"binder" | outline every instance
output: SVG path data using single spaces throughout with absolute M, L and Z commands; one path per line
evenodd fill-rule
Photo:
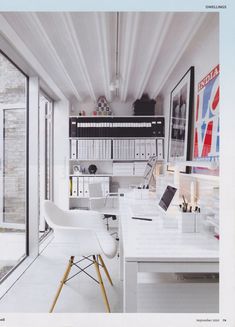
M 106 159 L 106 140 L 104 139 L 100 140 L 102 141 L 102 159 Z
M 80 158 L 83 159 L 84 159 L 84 140 L 80 140 Z
M 155 135 L 159 137 L 164 137 L 164 117 L 159 117 L 157 118 L 156 119 L 156 131 Z
M 109 140 L 105 140 L 105 159 L 109 159 Z
M 98 140 L 94 140 L 94 158 L 95 160 L 99 159 L 99 151 L 98 144 Z
M 140 159 L 140 141 L 141 140 L 137 139 L 135 141 L 135 159 L 138 159 L 136 160 Z
M 120 159 L 124 159 L 124 140 L 120 139 L 122 140 L 119 140 L 119 150 L 120 152 L 119 157 Z
M 116 142 L 115 138 L 112 142 L 112 159 L 115 159 L 116 158 L 115 154 L 116 148 Z
M 104 196 L 108 195 L 109 193 L 109 177 L 103 177 L 102 180 L 103 178 L 102 185 L 104 185 Z
M 94 140 L 90 140 L 90 149 L 91 159 L 94 159 Z
M 126 160 L 130 159 L 130 152 L 129 147 L 130 149 L 129 140 L 125 140 L 125 159 L 128 159 Z
M 108 140 L 108 158 L 111 159 L 112 157 L 112 148 L 111 150 L 112 145 L 111 140 Z
M 126 155 L 125 156 L 127 160 L 130 159 L 130 140 L 126 140 L 126 148 L 125 146 L 126 151 Z
M 78 156 L 79 154 L 78 158 L 81 159 L 82 159 L 82 140 L 78 140 Z
M 77 159 L 77 141 L 75 140 L 71 140 L 70 149 L 70 158 L 73 159 Z
M 155 139 L 151 139 L 151 156 L 156 156 L 156 140 Z
M 117 155 L 116 159 L 120 159 L 120 153 L 121 155 L 120 147 L 121 149 L 120 140 L 116 140 L 117 142 Z
M 104 158 L 103 153 L 103 149 L 104 151 L 103 146 L 104 148 L 103 140 L 99 140 L 100 147 L 99 158 L 99 159 L 103 159 Z
M 87 159 L 87 141 L 89 140 L 83 140 L 83 158 L 86 159 Z
M 81 129 L 81 123 L 78 119 L 77 122 L 77 137 L 81 137 L 82 136 Z
M 92 150 L 92 144 L 93 140 L 87 140 L 87 150 L 88 148 L 87 153 L 87 159 L 93 159 L 93 150 L 92 152 L 93 148 Z
M 72 196 L 77 197 L 78 195 L 78 177 L 73 176 L 72 179 Z
M 146 158 L 146 153 L 145 155 L 146 149 L 145 141 L 146 140 L 142 139 L 140 141 L 140 159 L 142 159 L 142 160 Z
M 157 152 L 158 160 L 163 160 L 163 140 L 161 139 L 157 139 Z
M 151 150 L 151 139 L 146 139 L 146 159 L 149 159 L 151 155 L 152 151 Z
M 72 117 L 68 120 L 70 121 L 69 130 L 69 136 L 72 137 L 77 137 L 77 119 L 76 117 Z
M 122 139 L 121 142 L 121 147 L 120 145 L 121 153 L 121 159 L 125 159 L 125 140 Z
M 116 140 L 117 144 L 116 142 L 117 146 L 117 155 L 116 159 L 120 159 L 120 140 Z
M 72 196 L 72 177 L 70 177 L 69 180 L 69 195 Z
M 120 158 L 119 157 L 119 141 L 120 140 L 116 139 L 116 159 Z
M 83 177 L 83 196 L 85 197 L 89 197 L 89 177 Z
M 77 158 L 80 159 L 81 157 L 81 148 L 80 141 L 82 140 L 78 140 L 77 143 Z
M 135 159 L 135 140 L 130 140 L 130 159 Z
M 78 197 L 84 197 L 84 177 L 78 177 Z

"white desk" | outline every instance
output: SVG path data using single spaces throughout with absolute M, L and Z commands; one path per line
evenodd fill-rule
M 218 252 L 219 242 L 215 238 L 199 233 L 181 233 L 176 229 L 164 229 L 162 225 L 162 218 L 158 212 L 156 199 L 138 200 L 131 199 L 130 194 L 120 200 L 120 208 L 121 216 L 120 223 L 121 235 L 120 256 L 122 261 L 122 265 L 124 282 L 124 312 L 137 312 L 137 276 L 138 272 L 150 272 L 173 273 L 182 272 L 187 273 L 207 272 L 215 273 L 219 272 L 219 263 Z M 153 216 L 153 221 L 143 221 L 130 219 L 132 216 L 138 212 L 138 207 L 142 215 L 145 207 L 148 216 Z

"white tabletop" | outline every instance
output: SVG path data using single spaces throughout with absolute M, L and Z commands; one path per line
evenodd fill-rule
M 130 261 L 169 261 L 212 262 L 218 262 L 219 254 L 219 241 L 212 236 L 201 233 L 182 233 L 175 229 L 163 228 L 163 218 L 161 214 L 158 210 L 158 202 L 153 196 L 147 199 L 133 199 L 130 195 L 121 199 L 120 203 L 121 215 L 121 225 L 123 241 L 123 248 L 125 260 Z M 140 216 L 152 218 L 152 221 L 147 221 L 133 220 L 131 216 Z

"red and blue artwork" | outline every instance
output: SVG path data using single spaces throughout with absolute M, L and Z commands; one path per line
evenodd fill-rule
M 206 77 L 202 79 L 198 86 L 198 90 L 196 108 L 194 127 L 194 160 L 218 160 L 219 156 L 220 140 L 219 113 L 219 94 L 220 90 L 219 85 L 219 65 L 217 65 Z

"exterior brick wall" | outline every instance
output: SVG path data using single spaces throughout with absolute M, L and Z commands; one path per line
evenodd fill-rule
M 26 109 L 15 109 L 13 105 L 13 109 L 4 110 L 4 134 L 0 131 L 3 136 L 3 142 L 0 142 L 3 146 L 4 163 L 3 190 L 3 199 L 0 199 L 3 203 L 3 209 L 4 213 L 3 218 L 4 222 L 10 223 L 25 224 L 25 199 L 26 185 L 25 181 L 26 165 L 25 157 L 26 157 Z M 26 86 L 26 78 L 11 62 L 0 53 L 0 107 L 4 108 L 4 105 L 15 104 L 25 104 Z
M 24 75 L 6 58 L 0 53 L 0 104 L 8 104 L 21 103 L 25 103 L 26 85 L 26 79 Z

